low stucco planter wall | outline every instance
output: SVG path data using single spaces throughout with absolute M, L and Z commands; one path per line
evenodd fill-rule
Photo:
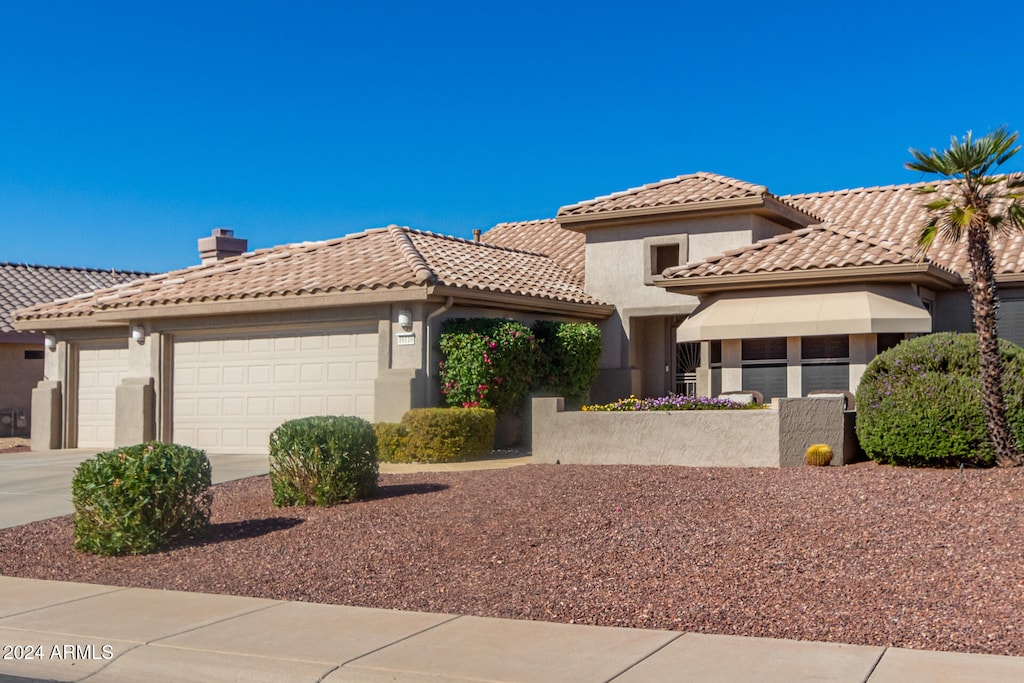
M 846 464 L 856 457 L 856 441 L 853 435 L 854 414 L 844 410 L 844 400 L 839 398 L 776 399 L 770 408 L 761 410 L 597 412 L 565 411 L 562 398 L 536 398 L 532 405 L 533 461 L 537 463 L 588 464 L 659 464 L 663 465 L 768 467 L 803 466 L 806 448 L 813 443 L 828 443 L 834 451 L 833 465 Z

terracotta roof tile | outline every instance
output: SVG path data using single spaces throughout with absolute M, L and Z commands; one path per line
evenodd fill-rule
M 719 175 L 699 172 L 693 174 L 683 175 L 570 205 L 562 207 L 558 212 L 558 217 L 596 214 L 624 210 L 699 203 L 707 201 L 765 196 L 768 188 Z
M 558 212 L 557 217 L 564 220 L 575 217 L 598 216 L 622 211 L 692 206 L 714 202 L 742 199 L 773 199 L 781 203 L 796 207 L 782 198 L 770 193 L 766 187 L 716 174 L 699 172 L 684 175 L 563 207 Z
M 938 187 L 941 193 L 950 183 L 934 182 L 918 183 L 854 189 L 787 196 L 786 200 L 799 208 L 819 216 L 833 224 L 854 227 L 865 232 L 887 239 L 905 249 L 916 249 L 918 235 L 928 220 L 928 212 L 923 205 L 935 197 L 920 194 L 920 188 L 931 185 Z M 1006 236 L 997 237 L 993 242 L 997 273 L 1021 273 L 1021 253 L 1024 249 L 1024 234 L 1016 232 Z M 941 266 L 963 275 L 969 272 L 966 245 L 964 241 L 951 245 L 938 238 L 927 256 Z
M 173 304 L 295 296 L 323 293 L 399 288 L 435 284 L 475 290 L 511 293 L 574 303 L 597 304 L 602 303 L 586 294 L 572 273 L 544 255 L 392 226 L 326 241 L 284 245 L 160 275 L 59 302 L 35 306 L 17 312 L 17 319 L 37 320 L 55 317 L 87 316 L 98 310 L 128 309 Z
M 0 332 L 13 332 L 12 312 L 17 309 L 72 296 L 149 276 L 149 272 L 123 271 L 6 263 L 0 263 Z
M 583 233 L 562 228 L 555 219 L 500 223 L 484 233 L 481 239 L 485 243 L 512 248 L 524 249 L 545 254 L 572 272 L 581 284 L 584 280 L 585 270 L 585 245 L 586 239 Z
M 684 279 L 735 274 L 797 271 L 883 264 L 914 263 L 917 255 L 913 251 L 861 231 L 825 225 L 817 225 L 761 241 L 752 245 L 703 260 L 666 270 L 665 276 Z

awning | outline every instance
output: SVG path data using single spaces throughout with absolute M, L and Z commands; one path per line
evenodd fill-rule
M 932 317 L 909 287 L 894 287 L 874 290 L 717 298 L 703 303 L 677 329 L 677 341 L 684 342 L 707 340 L 851 334 L 892 333 L 929 333 L 932 328 Z

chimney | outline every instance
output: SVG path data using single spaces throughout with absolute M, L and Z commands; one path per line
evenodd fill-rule
M 479 243 L 481 238 L 481 229 L 472 229 L 473 238 L 473 242 Z
M 233 230 L 225 228 L 214 228 L 210 237 L 205 237 L 198 240 L 199 253 L 203 264 L 213 263 L 229 257 L 240 255 L 247 250 L 247 240 L 234 237 Z

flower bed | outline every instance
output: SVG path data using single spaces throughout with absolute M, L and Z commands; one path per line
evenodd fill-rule
M 675 394 L 655 398 L 639 399 L 633 395 L 608 404 L 583 406 L 581 411 L 594 412 L 664 411 L 707 410 L 759 409 L 764 407 L 753 403 L 738 403 L 727 399 L 704 397 L 691 397 Z

